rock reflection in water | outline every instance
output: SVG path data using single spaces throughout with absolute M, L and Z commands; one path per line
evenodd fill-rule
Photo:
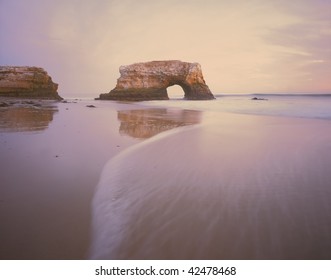
M 37 104 L 32 105 L 20 106 L 11 106 L 3 108 L 0 108 L 0 132 L 13 132 L 36 131 L 41 131 L 47 128 L 49 124 L 53 119 L 53 115 L 58 111 L 56 106 Z
M 201 112 L 193 110 L 172 109 L 160 108 L 154 109 L 145 109 L 139 110 L 119 111 L 118 114 L 118 118 L 121 122 L 119 130 L 121 134 L 128 135 L 135 138 L 149 138 L 155 135 L 164 131 L 172 129 L 177 127 L 191 125 L 200 123 L 201 117 Z

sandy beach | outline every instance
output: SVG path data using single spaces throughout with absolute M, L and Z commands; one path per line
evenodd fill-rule
M 0 108 L 0 170 L 1 175 L 0 202 L 0 221 L 1 227 L 0 250 L 0 259 L 85 259 L 89 247 L 91 226 L 91 201 L 104 164 L 112 157 L 129 147 L 165 130 L 175 127 L 199 122 L 200 112 L 185 110 L 157 108 L 152 109 L 133 103 L 125 103 L 72 100 L 67 103 L 42 102 L 37 100 L 5 100 L 8 104 L 13 101 L 16 105 Z
M 331 177 L 331 122 L 327 120 L 247 115 L 154 107 L 146 107 L 142 104 L 76 100 L 69 103 L 57 103 L 50 106 L 22 106 L 18 108 L 1 108 L 0 155 L 1 184 L 0 193 L 0 221 L 1 225 L 0 258 L 6 259 L 182 259 L 331 259 L 331 191 L 330 187 Z M 18 125 L 23 114 L 25 123 Z
M 1 231 L 0 252 L 0 259 L 84 259 L 88 247 L 90 224 L 90 202 L 101 170 L 105 162 L 111 157 L 127 147 L 139 141 L 133 138 L 121 136 L 118 129 L 117 110 L 131 108 L 133 106 L 124 104 L 95 108 L 86 107 L 89 103 L 79 102 L 66 104 L 62 103 L 53 104 L 53 112 L 39 108 L 9 108 L 2 116 L 2 132 L 0 132 L 1 199 L 0 208 Z M 51 115 L 45 125 L 45 120 L 41 116 L 46 113 Z M 43 128 L 38 126 L 43 122 Z
M 89 257 L 97 259 L 329 259 L 331 255 L 331 220 L 330 157 L 331 121 L 293 118 L 206 113 L 202 124 L 166 132 L 128 149 L 108 162 L 103 171 L 93 203 L 93 241 Z

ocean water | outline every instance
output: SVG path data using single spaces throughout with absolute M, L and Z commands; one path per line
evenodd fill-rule
M 145 107 L 174 107 L 178 109 L 203 112 L 199 117 L 199 121 L 165 131 L 129 148 L 110 160 L 103 169 L 92 203 L 92 219 L 91 246 L 88 258 L 94 259 L 331 259 L 331 121 L 331 96 L 256 95 L 267 100 L 252 100 L 254 95 L 239 96 L 218 96 L 216 100 L 196 102 L 177 99 L 166 101 L 156 101 L 142 102 Z
M 301 95 L 297 94 L 249 94 L 245 95 L 215 95 L 216 99 L 198 102 L 186 100 L 184 100 L 180 97 L 176 97 L 168 101 L 152 101 L 144 102 L 144 104 L 152 106 L 157 106 L 176 107 L 186 109 L 219 112 L 226 112 L 244 114 L 268 115 L 307 118 L 331 119 L 331 94 L 305 94 Z M 255 97 L 264 100 L 251 100 Z

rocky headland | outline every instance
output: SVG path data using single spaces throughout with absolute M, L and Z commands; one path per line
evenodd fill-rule
M 0 66 L 0 97 L 13 97 L 20 98 L 39 99 L 60 100 L 62 99 L 57 92 L 58 84 L 54 83 L 51 78 L 46 71 L 42 68 L 37 67 L 19 66 Z
M 176 60 L 170 60 L 168 61 L 156 61 L 141 63 L 137 63 L 130 65 L 120 67 L 120 77 L 117 81 L 116 87 L 108 93 L 100 94 L 99 100 L 100 99 L 131 101 L 156 100 L 165 100 L 169 99 L 167 91 L 168 87 L 175 85 L 181 86 L 184 92 L 184 98 L 191 100 L 201 100 L 214 99 L 214 97 L 204 80 L 200 64 L 184 62 Z

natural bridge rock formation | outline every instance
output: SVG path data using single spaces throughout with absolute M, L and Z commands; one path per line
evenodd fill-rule
M 7 97 L 32 98 L 58 100 L 62 99 L 57 92 L 58 84 L 54 83 L 51 78 L 44 69 L 36 67 L 18 66 L 0 66 L 0 97 Z
M 117 81 L 116 87 L 108 93 L 101 94 L 99 99 L 122 100 L 134 101 L 153 100 L 164 100 L 169 99 L 167 92 L 167 88 L 174 85 L 178 85 L 182 87 L 184 92 L 184 99 L 197 100 L 215 99 L 205 82 L 202 74 L 201 67 L 198 63 L 193 63 L 183 62 L 175 60 L 170 61 L 155 61 L 142 63 L 138 63 L 126 66 L 120 66 L 120 72 L 121 76 Z

